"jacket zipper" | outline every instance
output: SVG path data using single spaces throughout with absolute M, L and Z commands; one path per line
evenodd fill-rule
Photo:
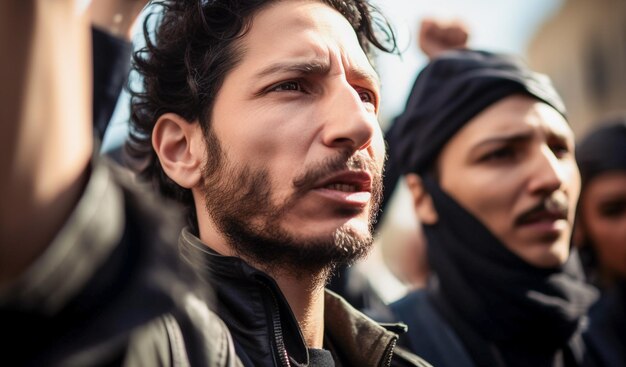
M 391 366 L 391 363 L 393 355 L 393 354 L 397 341 L 395 337 L 390 343 L 387 348 L 385 352 L 385 357 L 387 357 L 383 359 L 383 365 L 381 366 L 387 367 Z
M 271 296 L 273 305 L 272 310 L 272 324 L 273 330 L 274 340 L 276 347 L 276 351 L 282 366 L 285 367 L 290 367 L 290 364 L 283 337 L 279 311 L 278 310 L 278 303 L 274 294 L 272 290 L 268 285 L 261 281 L 259 281 L 268 291 Z

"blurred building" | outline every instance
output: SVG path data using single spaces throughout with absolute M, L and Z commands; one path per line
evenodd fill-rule
M 626 0 L 567 0 L 556 14 L 542 25 L 531 39 L 527 51 L 528 61 L 531 67 L 550 76 L 564 100 L 569 112 L 569 119 L 577 136 L 583 136 L 595 121 L 619 113 L 626 113 Z

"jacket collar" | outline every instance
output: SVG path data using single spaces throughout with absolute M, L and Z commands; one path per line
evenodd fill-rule
M 325 300 L 325 332 L 331 343 L 340 353 L 346 365 L 355 366 L 385 366 L 389 364 L 398 336 L 372 320 L 362 313 L 356 310 L 341 297 L 326 289 Z
M 211 285 L 216 295 L 217 312 L 228 326 L 235 341 L 238 353 L 244 362 L 256 365 L 281 365 L 280 361 L 285 358 L 284 351 L 293 360 L 302 365 L 308 365 L 308 356 L 307 347 L 296 319 L 276 282 L 267 274 L 249 265 L 240 258 L 221 255 L 210 249 L 186 228 L 180 233 L 179 246 L 183 259 L 190 264 L 200 278 Z M 352 307 L 339 296 L 327 290 L 325 296 L 325 330 L 326 338 L 331 348 L 345 365 L 361 365 L 373 366 L 382 365 L 390 358 L 398 336 L 387 330 Z

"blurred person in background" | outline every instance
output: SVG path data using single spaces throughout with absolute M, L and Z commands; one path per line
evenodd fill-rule
M 602 295 L 590 312 L 590 326 L 585 336 L 603 366 L 617 367 L 626 365 L 626 118 L 620 117 L 600 121 L 578 144 L 576 151 L 582 179 L 582 189 L 579 203 L 575 236 L 575 243 L 580 249 L 582 258 L 587 271 L 589 281 L 600 289 Z
M 92 28 L 92 37 L 93 87 L 94 91 L 93 102 L 93 129 L 97 144 L 101 143 L 116 106 L 118 98 L 127 79 L 130 66 L 132 47 L 131 38 L 134 26 L 140 14 L 148 0 L 122 1 L 106 1 L 94 0 L 89 4 Z
M 175 244 L 181 221 L 175 206 L 161 202 L 144 187 L 136 188 L 127 175 L 95 155 L 91 105 L 90 15 L 77 0 L 4 1 L 0 5 L 0 49 L 5 56 L 0 62 L 3 85 L 0 97 L 0 168 L 4 175 L 0 183 L 0 322 L 4 334 L 2 364 L 13 366 L 143 366 L 162 365 L 235 366 L 241 364 L 236 359 L 231 338 L 224 324 L 209 309 L 210 298 L 206 286 L 200 287 L 178 260 Z M 104 8 L 128 21 L 134 19 L 145 1 L 94 1 L 92 6 L 101 10 L 91 20 L 106 33 L 111 30 L 94 19 L 105 16 Z
M 509 55 L 470 50 L 444 51 L 435 57 L 418 76 L 404 112 L 396 121 L 393 129 L 396 157 L 413 197 L 413 206 L 426 234 L 428 260 L 432 273 L 426 289 L 414 292 L 390 306 L 397 319 L 407 323 L 409 331 L 402 343 L 436 366 L 580 366 L 586 356 L 581 334 L 587 310 L 596 297 L 594 290 L 585 283 L 578 256 L 570 247 L 576 205 L 580 189 L 580 178 L 574 157 L 574 137 L 565 117 L 565 107 L 547 77 L 533 72 L 519 59 Z

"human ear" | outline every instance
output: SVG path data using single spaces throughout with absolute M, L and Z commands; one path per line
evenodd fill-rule
M 413 205 L 415 212 L 421 223 L 429 225 L 433 225 L 437 223 L 438 219 L 438 214 L 434 206 L 431 195 L 424 189 L 424 186 L 420 176 L 413 173 L 405 174 L 405 180 L 413 199 Z
M 202 159 L 204 152 L 204 141 L 201 128 L 197 121 L 190 122 L 178 115 L 173 113 L 167 113 L 159 117 L 153 130 L 152 137 L 152 145 L 158 157 L 165 174 L 171 179 L 179 185 L 185 188 L 190 189 L 194 187 L 200 182 L 201 178 Z

